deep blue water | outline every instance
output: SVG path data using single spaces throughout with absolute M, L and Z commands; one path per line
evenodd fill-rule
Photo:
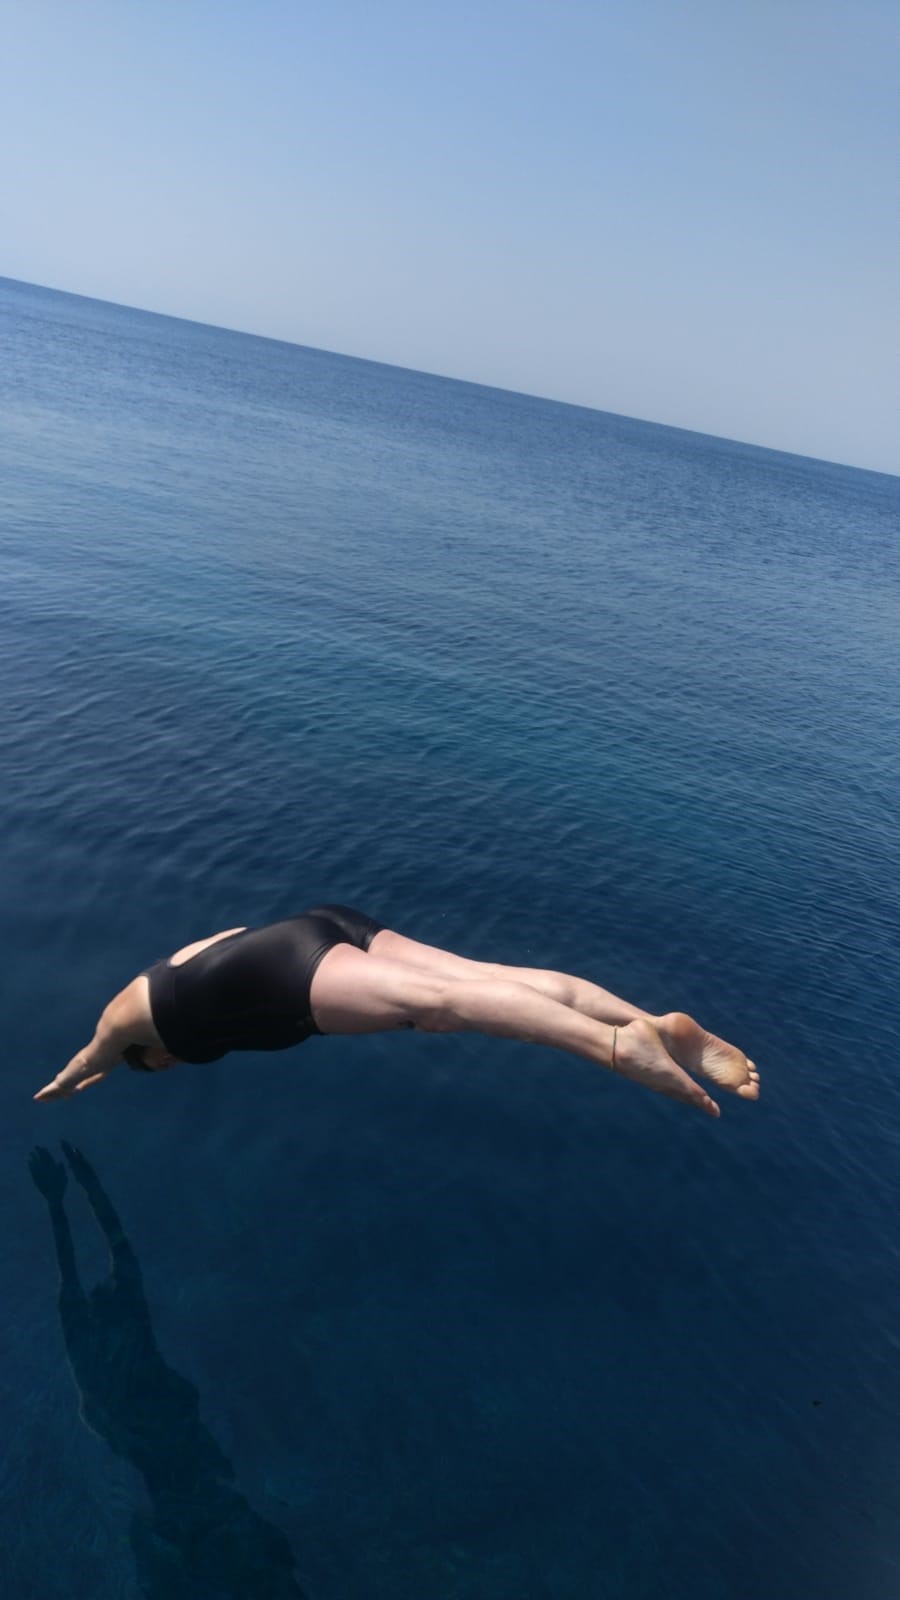
M 40 1600 L 305 1596 L 310 1600 L 884 1600 L 900 1586 L 900 998 L 897 991 L 900 758 L 897 479 L 200 326 L 0 280 L 0 634 L 3 1034 L 0 1283 L 0 1592 Z M 294 1054 L 244 1056 L 151 1079 L 126 1072 L 71 1102 L 39 1108 L 30 1096 L 88 1037 L 104 1001 L 141 967 L 195 937 L 292 913 L 317 900 L 345 900 L 414 936 L 477 956 L 578 971 L 655 1010 L 683 1007 L 749 1050 L 765 1074 L 759 1106 L 724 1098 L 718 1125 L 563 1054 L 469 1035 L 313 1040 Z M 80 1149 L 58 1196 L 62 1139 Z

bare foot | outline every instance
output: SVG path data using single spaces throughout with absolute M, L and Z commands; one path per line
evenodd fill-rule
M 694 1106 L 714 1117 L 720 1116 L 719 1108 L 710 1097 L 668 1054 L 658 1028 L 644 1019 L 637 1019 L 618 1029 L 615 1070 L 621 1075 L 669 1097 Z
M 660 1037 L 673 1058 L 687 1070 L 707 1077 L 720 1087 L 747 1099 L 758 1099 L 760 1090 L 758 1069 L 740 1050 L 708 1032 L 686 1014 L 674 1012 L 656 1019 L 655 1024 Z

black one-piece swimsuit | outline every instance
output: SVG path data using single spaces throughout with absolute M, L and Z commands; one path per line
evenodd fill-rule
M 147 969 L 153 1023 L 166 1049 L 179 1060 L 194 1063 L 210 1062 L 233 1050 L 269 1051 L 290 1047 L 319 1032 L 311 1013 L 310 990 L 313 975 L 327 951 L 343 942 L 365 951 L 383 925 L 350 907 L 320 905 L 299 916 L 229 935 L 175 966 L 164 960 Z

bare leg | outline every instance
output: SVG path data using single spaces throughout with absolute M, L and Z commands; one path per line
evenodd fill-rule
M 408 938 L 386 928 L 371 941 L 370 952 L 439 977 L 478 981 L 498 979 L 524 984 L 556 1002 L 604 1023 L 619 1026 L 640 1019 L 651 1023 L 671 1057 L 685 1069 L 707 1077 L 723 1088 L 747 1098 L 759 1098 L 759 1075 L 754 1063 L 735 1047 L 708 1032 L 685 1013 L 676 1012 L 655 1016 L 591 982 L 563 972 L 480 962 Z
M 653 1020 L 648 1013 L 590 982 L 562 972 L 470 960 L 449 951 L 412 940 L 389 929 L 384 929 L 375 936 L 370 947 L 371 952 L 440 976 L 482 981 L 489 978 L 500 978 L 526 984 L 554 1000 L 586 1015 L 613 1025 L 622 1025 L 637 1018 Z
M 670 1056 L 653 1025 L 639 1017 L 615 1029 L 557 1001 L 524 984 L 503 978 L 470 979 L 446 978 L 342 944 L 331 949 L 317 968 L 311 987 L 312 1013 L 322 1034 L 351 1034 L 383 1031 L 410 1026 L 426 1031 L 473 1031 L 531 1042 L 570 1052 L 600 1065 L 612 1065 L 614 1047 L 617 1072 L 669 1097 L 692 1105 L 712 1116 L 719 1116 L 718 1107 Z

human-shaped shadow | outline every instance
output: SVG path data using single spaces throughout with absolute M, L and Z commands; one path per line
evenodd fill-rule
M 257 1514 L 233 1485 L 234 1469 L 200 1418 L 196 1388 L 166 1364 L 156 1345 L 139 1266 L 119 1218 L 91 1165 L 79 1150 L 62 1143 L 72 1177 L 81 1187 L 110 1250 L 110 1274 L 87 1293 L 79 1279 L 72 1236 L 63 1202 L 67 1181 L 66 1167 L 43 1148 L 35 1149 L 28 1160 L 32 1178 L 48 1204 L 60 1273 L 59 1308 L 67 1355 L 79 1393 L 81 1419 L 119 1455 L 132 1462 L 145 1481 L 153 1513 L 134 1512 L 129 1535 L 137 1566 L 141 1594 L 155 1600 L 308 1600 L 294 1576 L 295 1558 L 285 1535 Z

